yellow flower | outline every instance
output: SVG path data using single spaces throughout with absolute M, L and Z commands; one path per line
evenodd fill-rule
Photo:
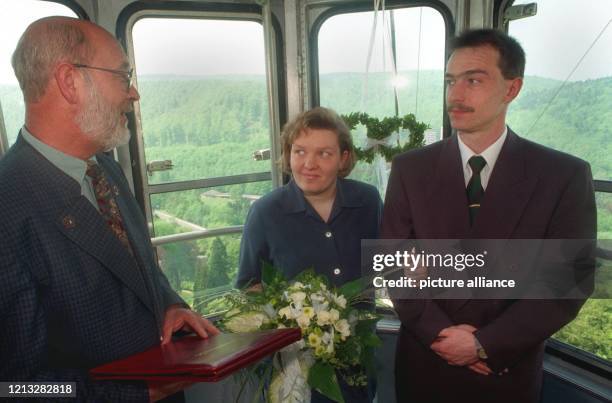
M 302 313 L 308 317 L 310 319 L 312 319 L 315 314 L 313 308 L 309 306 L 305 306 L 307 307 L 303 307 Z
M 321 338 L 317 335 L 313 333 L 312 333 L 308 335 L 308 342 L 310 346 L 315 347 L 319 346 L 321 342 Z
M 319 345 L 315 347 L 315 355 L 318 356 L 319 356 L 325 353 L 326 352 L 326 348 L 322 345 Z

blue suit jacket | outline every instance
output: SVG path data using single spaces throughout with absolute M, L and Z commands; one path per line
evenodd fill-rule
M 89 368 L 145 350 L 159 342 L 161 325 L 165 309 L 171 304 L 184 303 L 172 289 L 157 264 L 148 235 L 146 223 L 118 164 L 106 155 L 97 155 L 99 163 L 117 194 L 117 200 L 134 252 L 133 257 L 111 231 L 96 209 L 81 194 L 80 185 L 62 172 L 31 147 L 20 137 L 0 162 L 0 310 L 0 380 L 77 381 L 78 400 L 133 401 L 148 401 L 147 386 L 141 382 L 94 382 L 86 375 Z

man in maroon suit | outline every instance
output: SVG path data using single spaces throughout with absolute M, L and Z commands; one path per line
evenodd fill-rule
M 447 111 L 456 134 L 432 145 L 400 155 L 393 162 L 385 203 L 381 236 L 388 239 L 594 239 L 596 234 L 596 213 L 591 172 L 585 161 L 522 139 L 505 125 L 507 107 L 518 95 L 523 83 L 525 56 L 521 46 L 513 39 L 499 31 L 486 29 L 466 32 L 454 40 L 446 72 L 447 94 Z M 534 300 L 525 299 L 469 300 L 403 299 L 394 299 L 394 305 L 402 324 L 396 354 L 396 389 L 398 402 L 457 402 L 538 403 L 541 388 L 543 347 L 545 340 L 575 317 L 584 300 Z

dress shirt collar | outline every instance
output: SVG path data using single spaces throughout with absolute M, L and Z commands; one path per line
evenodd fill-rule
M 87 167 L 86 162 L 80 159 L 64 153 L 52 147 L 41 141 L 29 132 L 24 125 L 21 130 L 21 134 L 25 141 L 48 160 L 51 163 L 71 178 L 81 185 L 85 178 L 85 174 Z M 94 155 L 91 160 L 97 161 Z
M 484 190 L 486 190 L 487 185 L 496 162 L 498 158 L 508 133 L 508 129 L 506 125 L 502 133 L 498 139 L 481 153 L 477 154 L 464 143 L 459 135 L 457 135 L 463 170 L 465 182 L 466 187 L 472 175 L 472 170 L 468 162 L 471 157 L 475 155 L 479 155 L 483 157 L 487 163 L 481 173 L 481 182 Z

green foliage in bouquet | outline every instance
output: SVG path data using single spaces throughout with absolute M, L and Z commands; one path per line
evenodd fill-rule
M 354 112 L 347 115 L 342 115 L 343 119 L 352 132 L 358 124 L 364 125 L 367 131 L 366 136 L 370 139 L 381 141 L 386 139 L 394 133 L 400 130 L 407 130 L 409 133 L 409 139 L 402 145 L 398 142 L 396 146 L 382 144 L 378 144 L 370 148 L 364 149 L 355 146 L 355 151 L 359 160 L 371 163 L 377 153 L 381 154 L 389 163 L 395 155 L 424 145 L 424 133 L 429 127 L 427 124 L 417 121 L 413 114 L 408 114 L 402 117 L 386 117 L 380 120 L 365 113 Z
M 274 365 L 272 377 L 267 393 L 268 402 L 309 401 L 311 387 L 335 401 L 343 402 L 337 376 L 341 376 L 349 385 L 364 386 L 367 382 L 367 371 L 372 369 L 374 348 L 381 344 L 375 333 L 375 324 L 378 318 L 373 311 L 356 308 L 357 304 L 368 301 L 364 296 L 367 284 L 363 278 L 347 283 L 338 289 L 330 286 L 327 278 L 308 268 L 289 282 L 280 271 L 270 265 L 264 265 L 262 272 L 262 291 L 236 291 L 226 297 L 231 308 L 218 323 L 223 330 L 236 333 L 278 328 L 299 327 L 302 332 L 302 340 L 276 354 L 272 362 L 266 365 Z

